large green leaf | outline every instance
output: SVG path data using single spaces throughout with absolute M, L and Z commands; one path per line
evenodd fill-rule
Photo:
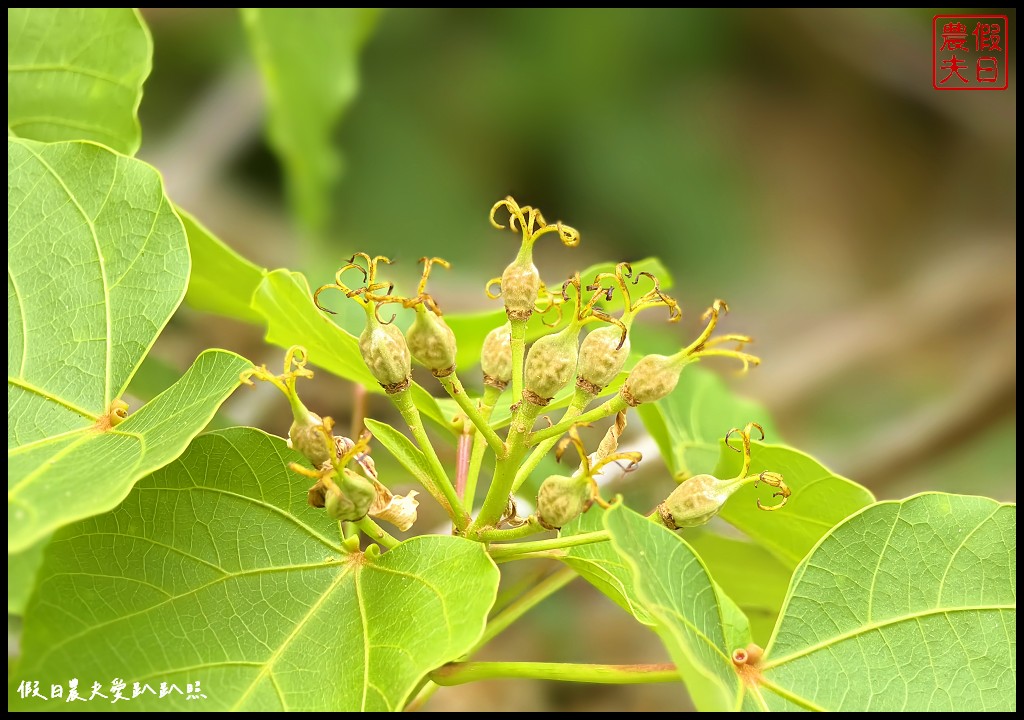
M 333 322 L 315 306 L 307 280 L 301 273 L 280 269 L 266 274 L 258 286 L 252 302 L 253 309 L 261 315 L 266 324 L 266 341 L 287 348 L 293 345 L 301 345 L 308 349 L 311 363 L 345 379 L 361 384 L 370 392 L 383 393 L 382 389 L 366 367 L 359 350 L 357 338 Z M 421 387 L 413 382 L 411 389 L 413 400 L 421 412 L 444 429 L 454 434 L 454 430 L 435 399 Z M 356 303 L 347 303 L 352 308 Z
M 68 140 L 92 140 L 131 155 L 140 145 L 141 133 L 137 112 L 142 96 L 142 86 L 151 69 L 152 43 L 148 30 L 137 10 L 121 8 L 8 8 L 8 131 L 19 137 L 49 142 Z
M 340 159 L 332 141 L 333 132 L 343 112 L 355 96 L 358 88 L 358 55 L 377 19 L 379 10 L 362 8 L 289 8 L 243 8 L 242 15 L 252 49 L 263 76 L 269 108 L 268 133 L 271 144 L 285 167 L 292 202 L 302 220 L 311 228 L 321 229 L 327 219 L 329 191 L 339 172 Z
M 756 507 L 759 496 L 766 503 L 775 502 L 769 496 L 768 488 L 758 488 L 748 485 L 731 496 L 720 512 L 720 517 L 742 530 L 759 544 L 770 551 L 789 568 L 793 568 L 828 531 L 842 520 L 873 502 L 874 498 L 866 488 L 831 472 L 810 456 L 787 446 L 753 443 L 750 473 L 755 474 L 766 470 L 781 473 L 793 493 L 784 508 L 775 512 L 765 512 Z M 733 477 L 740 469 L 742 455 L 727 448 L 723 440 L 721 447 L 721 461 L 714 474 L 721 478 Z
M 678 668 L 696 707 L 703 711 L 719 711 L 735 709 L 741 697 L 742 684 L 730 658 L 733 649 L 746 646 L 750 641 L 750 632 L 746 617 L 716 585 L 699 557 L 686 542 L 666 528 L 619 504 L 605 514 L 604 522 L 611 535 L 611 542 L 624 564 L 631 572 L 635 593 Z
M 686 367 L 673 394 L 656 403 L 639 405 L 638 410 L 646 427 L 650 428 L 652 436 L 658 444 L 667 465 L 677 479 L 712 472 L 718 461 L 721 441 L 730 429 L 756 422 L 763 426 L 767 437 L 776 439 L 778 435 L 765 409 L 756 402 L 736 396 L 716 374 L 701 367 Z
M 193 264 L 185 300 L 191 306 L 197 309 L 252 323 L 260 323 L 263 317 L 252 308 L 252 297 L 266 271 L 240 255 L 213 234 L 190 214 L 178 207 L 177 211 L 186 231 Z
M 190 259 L 182 226 L 165 197 L 159 175 L 147 165 L 94 144 L 82 142 L 44 144 L 9 138 L 8 399 L 9 552 L 20 551 L 63 523 L 114 507 L 138 478 L 170 460 L 207 421 L 215 408 L 236 384 L 242 359 L 225 353 L 206 356 L 158 405 L 144 409 L 111 432 L 105 419 L 184 294 Z M 172 416 L 178 423 L 163 437 L 151 433 L 155 425 Z
M 100 431 L 94 422 L 81 424 L 58 435 L 46 436 L 8 449 L 8 552 L 19 552 L 62 525 L 110 509 L 123 499 L 137 480 L 173 460 L 209 422 L 220 405 L 238 385 L 240 371 L 252 365 L 244 358 L 223 350 L 210 350 L 201 354 L 192 366 L 175 384 L 115 427 Z M 22 418 L 26 409 L 13 403 L 8 406 L 13 418 Z
M 417 536 L 380 556 L 344 553 L 339 541 L 339 524 L 306 503 L 307 480 L 286 469 L 288 462 L 301 460 L 283 441 L 251 428 L 235 428 L 200 436 L 178 460 L 142 481 L 116 510 L 59 531 L 47 551 L 38 593 L 27 611 L 19 678 L 122 677 L 129 683 L 200 683 L 208 699 L 193 704 L 177 694 L 163 699 L 147 694 L 112 709 L 143 710 L 393 710 L 400 709 L 427 672 L 466 653 L 479 638 L 497 591 L 498 571 L 480 544 L 453 536 Z M 17 700 L 17 707 L 33 708 L 33 700 Z
M 881 502 L 846 520 L 822 540 L 797 570 L 785 604 L 783 616 L 762 663 L 762 695 L 772 710 L 826 709 L 840 711 L 991 711 L 1016 709 L 1016 660 L 1015 589 L 1016 561 L 1015 507 L 984 498 L 926 493 L 901 502 Z

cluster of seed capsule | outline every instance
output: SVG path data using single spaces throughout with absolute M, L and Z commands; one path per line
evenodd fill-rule
M 422 258 L 423 270 L 416 294 L 406 298 L 395 293 L 393 284 L 379 278 L 382 267 L 392 263 L 387 257 L 357 253 L 312 298 L 320 310 L 334 313 L 321 302 L 325 291 L 338 291 L 365 310 L 366 324 L 357 341 L 367 369 L 399 409 L 415 435 L 421 424 L 411 393 L 412 361 L 430 370 L 465 412 L 476 431 L 473 441 L 494 451 L 497 469 L 478 517 L 472 519 L 473 499 L 453 487 L 428 442 L 419 442 L 431 470 L 419 479 L 451 516 L 457 532 L 466 533 L 525 523 L 557 530 L 595 504 L 605 505 L 594 477 L 608 464 L 626 462 L 629 469 L 641 461 L 638 453 L 617 452 L 628 408 L 662 399 L 674 390 L 686 365 L 708 357 L 727 357 L 741 362 L 744 371 L 760 360 L 743 349 L 752 339 L 740 334 L 712 335 L 729 307 L 717 299 L 703 316 L 705 327 L 695 340 L 673 355 L 647 355 L 638 360 L 614 395 L 596 408 L 587 410 L 622 373 L 630 353 L 629 331 L 640 312 L 664 307 L 671 323 L 682 317 L 679 306 L 650 272 L 638 272 L 626 261 L 589 279 L 574 273 L 555 290 L 545 285 L 533 260 L 533 244 L 544 235 L 557 236 L 566 247 L 578 245 L 581 234 L 561 222 L 549 224 L 538 210 L 507 197 L 491 207 L 491 225 L 521 234 L 521 246 L 514 260 L 485 287 L 488 297 L 503 300 L 507 321 L 490 332 L 483 341 L 480 360 L 485 393 L 479 401 L 470 399 L 456 373 L 457 339 L 426 285 L 434 266 L 450 267 L 442 258 Z M 304 356 L 300 367 L 288 368 L 277 382 L 291 399 L 296 420 L 290 435 L 292 445 L 308 457 L 318 471 L 299 470 L 318 479 L 310 493 L 310 504 L 325 507 L 334 516 L 352 520 L 366 515 L 382 493 L 362 438 L 356 442 L 332 436 L 330 423 L 305 410 L 294 394 L 294 378 L 304 374 Z M 758 507 L 771 511 L 785 504 L 790 492 L 780 475 L 768 472 L 749 476 L 751 430 L 761 428 L 754 423 L 728 433 L 725 443 L 745 456 L 740 475 L 724 481 L 704 474 L 685 480 L 651 516 L 671 529 L 706 523 L 734 491 L 748 483 L 771 485 L 782 502 Z M 567 433 L 556 454 L 573 445 L 580 456 L 580 466 L 573 474 L 549 476 L 540 486 L 536 515 L 523 519 L 506 510 L 511 496 L 543 455 Z M 597 452 L 588 455 L 576 429 L 578 423 L 615 416 Z M 562 420 L 549 429 L 533 430 L 541 411 L 567 387 L 573 395 Z M 511 385 L 512 421 L 504 439 L 487 422 L 491 408 Z M 382 311 L 388 304 L 415 311 L 415 319 L 404 334 Z M 526 348 L 529 322 L 535 315 L 552 328 Z M 607 308 L 616 294 L 624 309 L 615 317 Z M 589 331 L 580 343 L 581 330 L 595 323 L 601 326 Z M 735 433 L 743 440 L 738 448 L 729 442 Z M 354 460 L 363 474 L 344 467 Z

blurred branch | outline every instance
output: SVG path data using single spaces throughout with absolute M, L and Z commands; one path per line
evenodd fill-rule
M 930 80 L 932 69 L 932 48 L 930 42 L 931 18 L 901 11 L 855 9 L 792 9 L 784 12 L 805 29 L 806 37 L 876 82 L 902 95 L 911 97 L 945 116 L 978 137 L 1002 148 L 1007 143 L 1016 144 L 1016 123 L 1007 119 L 1015 117 L 1015 92 L 948 93 L 935 91 Z
M 177 129 L 149 153 L 143 153 L 148 161 L 160 169 L 164 176 L 167 193 L 180 205 L 191 208 L 202 200 L 210 188 L 236 156 L 251 142 L 262 126 L 263 100 L 259 78 L 252 64 L 238 64 L 224 71 L 196 101 Z
M 980 358 L 964 357 L 968 372 L 962 383 L 940 401 L 892 422 L 836 464 L 859 482 L 869 487 L 880 487 L 907 470 L 934 461 L 945 452 L 982 434 L 1016 410 L 1016 357 L 1003 346 L 994 345 Z M 1001 330 L 1012 336 L 1016 322 L 1006 324 Z M 964 490 L 970 492 L 969 485 L 965 483 Z
M 755 394 L 775 413 L 781 413 L 807 401 L 838 375 L 874 359 L 896 355 L 945 330 L 957 336 L 957 324 L 973 324 L 973 319 L 1009 314 L 1015 317 L 1016 289 L 1016 258 L 1013 244 L 974 244 L 936 259 L 900 290 L 843 314 L 830 316 L 803 335 L 778 346 L 779 352 L 765 352 L 772 361 L 751 378 L 756 385 Z

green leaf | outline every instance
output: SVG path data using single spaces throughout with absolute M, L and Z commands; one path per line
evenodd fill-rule
M 291 201 L 306 226 L 321 230 L 327 218 L 329 191 L 339 174 L 340 159 L 332 141 L 333 132 L 344 111 L 354 98 L 358 88 L 358 55 L 374 26 L 379 12 L 375 9 L 343 8 L 242 8 L 242 15 L 252 49 L 263 76 L 269 109 L 268 132 L 270 142 L 285 168 Z
M 113 428 L 100 431 L 93 422 L 9 448 L 8 537 L 9 552 L 20 552 L 55 529 L 75 520 L 109 510 L 124 498 L 137 480 L 173 460 L 207 424 L 221 404 L 239 384 L 239 372 L 252 365 L 244 358 L 223 350 L 210 350 L 201 354 L 192 366 L 174 385 Z M 12 417 L 23 417 L 23 406 L 11 404 Z
M 31 594 L 35 586 L 38 572 L 42 564 L 43 553 L 51 537 L 47 535 L 19 553 L 9 554 L 8 559 L 8 615 L 22 615 Z
M 720 512 L 720 517 L 738 528 L 771 552 L 789 568 L 793 568 L 828 531 L 845 518 L 872 503 L 875 499 L 866 488 L 831 472 L 810 456 L 787 446 L 752 443 L 750 474 L 756 474 L 766 470 L 781 473 L 793 493 L 783 509 L 773 512 L 764 512 L 757 507 L 757 498 L 768 504 L 773 501 L 767 488 L 756 488 L 748 484 L 731 496 Z M 742 455 L 726 447 L 722 440 L 720 463 L 714 474 L 721 478 L 730 478 L 739 473 Z
M 611 543 L 625 565 L 630 569 L 637 598 L 653 621 L 653 628 L 659 635 L 677 666 L 697 709 L 703 711 L 722 711 L 736 708 L 741 697 L 741 683 L 731 660 L 732 649 L 746 646 L 750 641 L 750 632 L 746 617 L 716 585 L 699 557 L 688 544 L 668 529 L 649 520 L 622 505 L 618 504 L 606 512 L 604 522 L 611 535 Z
M 650 626 L 655 623 L 638 598 L 633 580 L 633 570 L 608 541 L 570 547 L 561 560 L 641 623 Z M 603 530 L 605 510 L 593 505 L 588 511 L 561 529 L 560 536 L 564 537 Z
M 307 280 L 301 273 L 280 269 L 266 274 L 258 286 L 252 302 L 253 309 L 262 316 L 267 328 L 265 340 L 284 348 L 300 344 L 308 350 L 311 363 L 345 379 L 361 384 L 370 392 L 384 393 L 382 389 L 367 369 L 359 350 L 357 338 L 333 322 L 315 306 Z M 451 434 L 455 434 L 436 400 L 420 386 L 413 382 L 411 389 L 413 400 L 421 412 Z
M 210 356 L 154 409 L 148 406 L 112 432 L 107 416 L 184 294 L 190 260 L 182 226 L 165 197 L 159 175 L 147 165 L 94 144 L 81 142 L 46 144 L 9 138 L 8 402 L 9 552 L 19 552 L 61 524 L 114 506 L 138 478 L 172 459 L 204 425 L 214 410 L 236 384 L 242 359 L 224 353 Z M 147 448 L 141 445 L 153 422 L 175 413 L 179 422 L 165 439 L 149 435 Z M 214 374 L 208 379 L 197 375 L 206 369 Z
M 1015 585 L 1016 563 L 1015 507 L 984 498 L 937 494 L 918 495 L 902 502 L 879 502 L 845 521 L 820 542 L 798 568 L 787 596 L 783 617 L 762 663 L 762 694 L 771 710 L 822 709 L 840 711 L 1012 711 L 1016 709 Z
M 24 138 L 48 142 L 68 140 L 93 140 L 127 154 L 134 154 L 142 141 L 137 112 L 142 96 L 142 86 L 151 69 L 152 44 L 149 32 L 137 10 L 125 8 L 8 8 L 8 133 Z
M 753 641 L 763 646 L 767 644 L 779 616 L 791 577 L 791 569 L 762 547 L 752 542 L 730 538 L 702 529 L 682 530 L 682 537 L 699 556 L 718 585 L 727 596 L 731 598 L 749 619 Z
M 118 677 L 152 684 L 202 682 L 204 710 L 400 710 L 427 672 L 466 653 L 479 638 L 497 591 L 498 571 L 480 544 L 453 536 L 417 536 L 380 556 L 344 553 L 339 543 L 339 524 L 306 503 L 306 480 L 287 470 L 287 462 L 301 460 L 283 441 L 251 428 L 235 428 L 200 436 L 178 460 L 139 483 L 118 509 L 59 531 L 47 552 L 38 593 L 28 609 L 18 678 Z M 112 708 L 138 710 L 188 710 L 198 705 L 176 694 L 162 699 L 147 694 Z M 19 708 L 31 709 L 34 701 L 16 699 Z
M 253 294 L 267 271 L 244 258 L 220 240 L 189 213 L 178 207 L 177 212 L 183 223 L 187 236 L 193 265 L 185 298 L 186 302 L 196 309 L 251 323 L 262 323 L 262 316 L 253 309 L 251 305 Z
M 778 437 L 767 411 L 756 402 L 737 397 L 716 374 L 700 367 L 688 366 L 681 375 L 678 386 L 672 394 L 657 403 L 639 405 L 638 409 L 645 426 L 649 428 L 661 451 L 667 465 L 677 478 L 712 472 L 718 461 L 722 439 L 729 430 L 755 421 L 764 427 L 766 437 Z
M 777 621 L 790 579 L 790 570 L 765 550 L 753 543 L 729 538 L 704 530 L 683 531 L 683 537 L 692 550 L 696 552 L 714 580 L 727 596 L 733 599 L 750 621 L 753 640 L 765 646 Z M 562 561 L 629 613 L 639 622 L 648 626 L 656 624 L 639 598 L 633 579 L 633 572 L 610 543 L 601 542 L 577 546 L 568 549 Z M 604 511 L 595 506 L 561 530 L 561 537 L 602 530 Z
M 407 471 L 421 483 L 431 488 L 434 484 L 429 463 L 424 454 L 401 432 L 385 423 L 366 418 L 364 422 L 374 438 L 389 451 L 402 466 Z

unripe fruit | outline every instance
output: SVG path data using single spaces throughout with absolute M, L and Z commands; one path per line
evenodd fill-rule
M 511 323 L 505 324 L 489 332 L 483 343 L 481 354 L 481 366 L 484 377 L 485 383 L 503 389 L 511 379 L 512 372 Z
M 335 519 L 345 521 L 357 521 L 365 517 L 376 496 L 376 491 L 371 481 L 349 469 L 345 469 L 337 485 L 329 487 L 325 496 L 325 507 L 329 516 Z
M 663 503 L 658 506 L 657 511 L 666 527 L 673 529 L 703 525 L 710 521 L 719 511 L 730 495 L 742 486 L 742 482 L 721 480 L 710 475 L 702 474 L 690 478 L 678 486 Z
M 637 363 L 628 376 L 621 390 L 622 396 L 631 407 L 643 403 L 654 402 L 670 394 L 677 386 L 685 361 L 677 356 L 669 357 L 655 354 L 646 356 Z
M 372 317 L 359 338 L 359 347 L 365 364 L 379 384 L 390 394 L 404 390 L 409 384 L 411 372 L 411 359 L 409 349 L 405 339 L 400 330 L 392 324 L 384 325 Z
M 614 326 L 605 326 L 590 332 L 580 345 L 577 372 L 577 385 L 586 390 L 596 394 L 614 380 L 623 367 L 629 354 L 630 346 L 628 336 L 623 342 L 621 328 Z
M 307 458 L 314 467 L 320 467 L 323 463 L 332 459 L 327 448 L 322 430 L 323 424 L 322 418 L 315 413 L 307 411 L 307 418 L 302 422 L 295 420 L 289 429 L 289 435 L 288 446 L 297 451 Z
M 456 339 L 454 333 L 441 317 L 428 310 L 422 304 L 417 307 L 415 319 L 406 334 L 407 345 L 413 359 L 436 374 L 454 369 L 456 360 Z
M 576 371 L 578 355 L 578 325 L 572 323 L 560 332 L 540 338 L 531 347 L 526 359 L 524 377 L 525 396 L 533 403 L 539 405 L 546 405 L 554 395 L 571 381 Z M 532 393 L 533 397 L 527 394 Z
M 523 320 L 529 318 L 534 311 L 541 283 L 539 272 L 535 265 L 528 260 L 518 259 L 506 267 L 501 277 L 501 294 L 509 320 Z
M 593 501 L 590 481 L 584 477 L 571 477 L 555 475 L 548 477 L 540 487 L 537 500 L 537 514 L 542 525 L 550 529 L 559 529 L 589 509 Z

